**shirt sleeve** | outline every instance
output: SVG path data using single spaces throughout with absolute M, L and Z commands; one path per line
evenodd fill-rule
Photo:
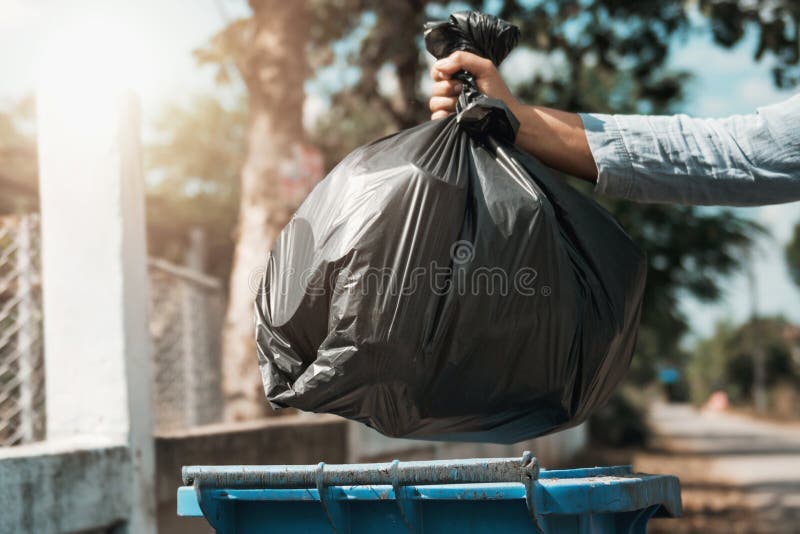
M 723 119 L 695 119 L 685 115 L 657 116 L 580 114 L 598 171 L 596 192 L 636 201 L 689 204 L 749 206 L 790 202 L 800 200 L 800 93 L 784 102 L 761 108 L 755 114 L 734 116 Z

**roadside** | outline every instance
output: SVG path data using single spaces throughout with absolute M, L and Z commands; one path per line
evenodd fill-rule
M 671 474 L 680 477 L 684 515 L 677 519 L 659 519 L 651 521 L 649 532 L 690 533 L 800 533 L 800 424 L 759 420 L 743 415 L 724 412 L 704 412 L 685 404 L 654 404 L 648 417 L 654 434 L 649 447 L 643 450 L 629 450 L 595 449 L 579 460 L 582 465 L 633 464 L 635 470 L 648 473 Z
M 702 412 L 688 405 L 672 404 L 655 404 L 648 417 L 654 433 L 650 446 L 644 451 L 617 451 L 605 457 L 617 463 L 630 461 L 638 471 L 653 473 L 676 474 L 681 480 L 684 517 L 677 520 L 656 520 L 651 523 L 651 532 L 800 533 L 800 425 L 759 420 L 741 415 L 724 412 Z

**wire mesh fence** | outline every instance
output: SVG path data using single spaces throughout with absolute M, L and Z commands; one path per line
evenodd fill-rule
M 149 264 L 151 301 L 150 328 L 154 346 L 154 391 L 156 431 L 166 432 L 219 421 L 222 409 L 221 387 L 220 336 L 224 307 L 223 290 L 218 280 L 162 260 L 150 259 Z
M 148 262 L 150 282 L 150 329 L 153 349 L 153 406 L 156 432 L 164 433 L 218 421 L 222 412 L 221 384 L 220 338 L 225 300 L 221 283 L 216 279 L 163 260 L 151 258 Z M 0 446 L 12 446 L 38 441 L 45 437 L 46 408 L 45 401 L 45 379 L 39 219 L 38 215 L 0 217 Z
M 33 442 L 43 437 L 45 426 L 44 393 L 44 363 L 43 356 L 39 240 L 39 219 L 37 214 L 11 217 L 0 217 L 0 445 L 14 445 Z

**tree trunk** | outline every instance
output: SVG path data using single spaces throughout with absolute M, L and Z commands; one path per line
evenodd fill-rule
M 307 74 L 305 43 L 308 15 L 305 1 L 249 0 L 253 13 L 246 49 L 236 61 L 249 94 L 250 119 L 247 154 L 241 177 L 241 198 L 235 252 L 230 282 L 228 306 L 223 334 L 223 391 L 225 399 L 225 418 L 230 421 L 250 419 L 271 414 L 263 392 L 254 341 L 253 303 L 262 270 L 269 250 L 278 233 L 288 221 L 295 206 L 285 199 L 286 181 L 292 179 L 291 170 L 297 166 L 296 148 L 303 139 L 302 112 L 304 97 L 303 84 Z

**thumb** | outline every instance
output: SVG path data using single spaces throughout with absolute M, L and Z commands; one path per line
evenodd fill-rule
M 449 55 L 449 56 L 438 61 L 434 64 L 433 68 L 449 76 L 461 70 L 469 72 L 474 76 L 479 78 L 489 73 L 495 67 L 490 60 L 469 52 L 461 51 L 456 51 Z

